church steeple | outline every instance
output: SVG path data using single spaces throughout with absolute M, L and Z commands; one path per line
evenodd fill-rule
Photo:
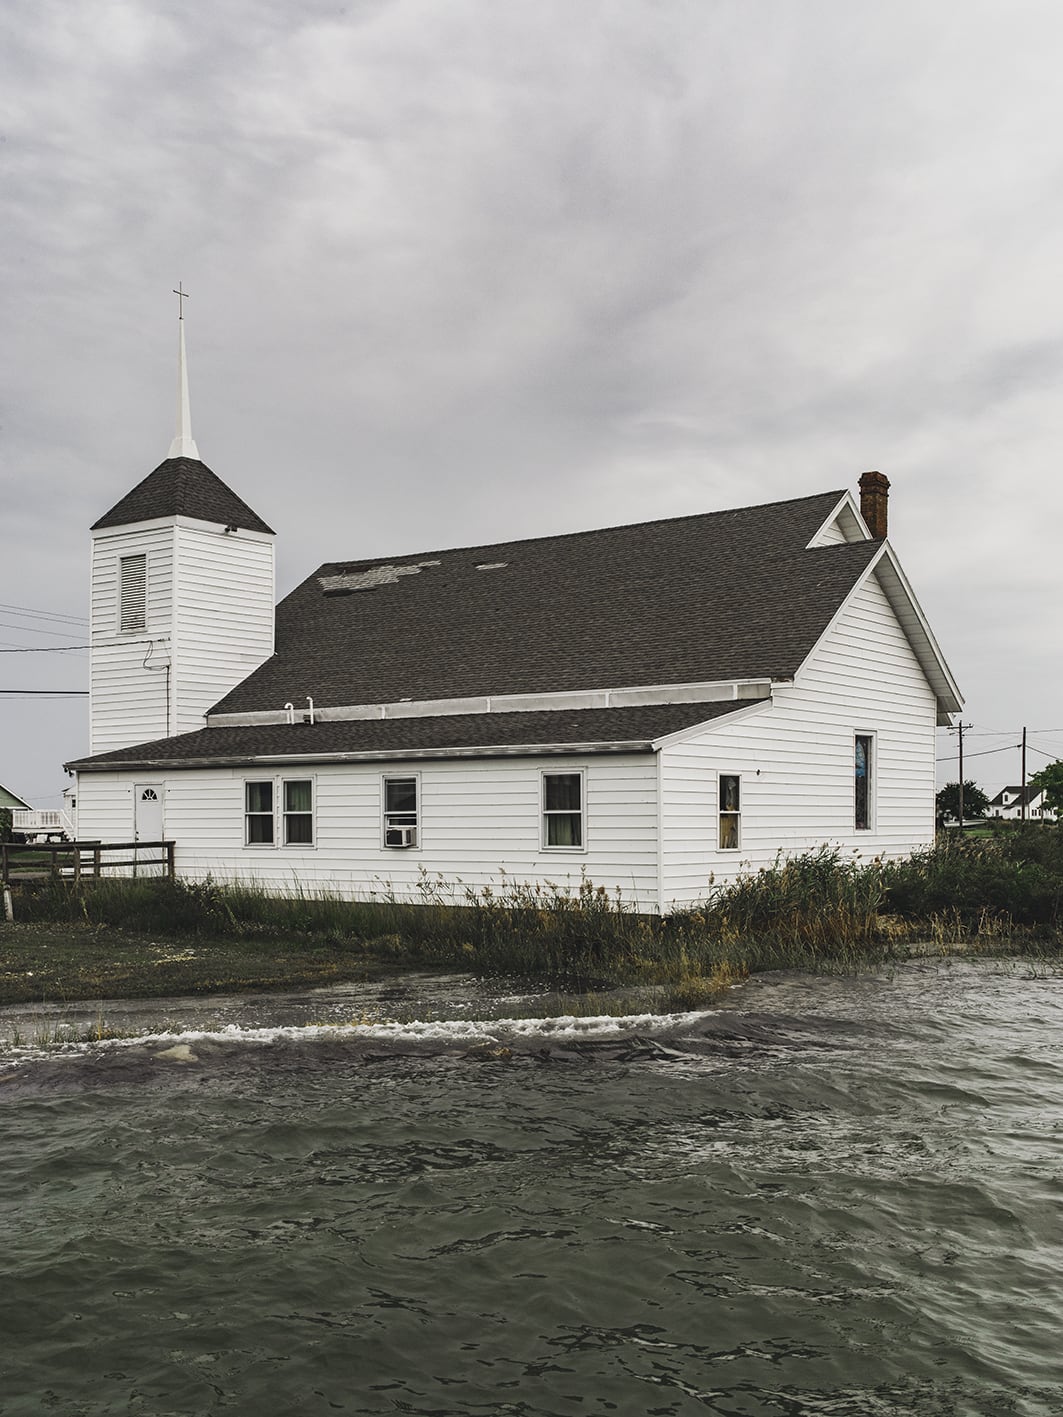
M 166 459 L 107 512 L 93 524 L 92 531 L 162 518 L 183 517 L 217 525 L 229 531 L 248 530 L 272 536 L 272 529 L 202 461 L 195 441 L 192 437 L 183 316 L 183 300 L 189 298 L 180 284 L 175 291 L 180 300 L 176 431 Z
M 172 292 L 179 296 L 179 339 L 176 429 L 168 454 L 168 458 L 183 457 L 200 460 L 200 455 L 191 431 L 190 402 L 189 396 L 185 339 L 183 317 L 183 302 L 188 296 L 183 290 L 183 284 L 179 281 L 179 287 Z
M 90 678 L 90 742 L 93 753 L 203 728 L 208 710 L 274 653 L 274 535 L 269 526 L 201 460 L 191 430 L 183 317 L 179 322 L 177 426 L 168 456 L 93 525 Z

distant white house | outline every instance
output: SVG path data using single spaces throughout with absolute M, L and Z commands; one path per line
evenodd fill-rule
M 1026 804 L 1025 819 L 1032 821 L 1057 821 L 1057 813 L 1055 809 L 1046 805 L 1043 791 L 1027 783 L 1025 788 L 1019 785 L 1003 787 L 990 801 L 986 813 L 987 817 L 1006 820 L 1021 820 L 1023 816 L 1023 799 Z
M 41 810 L 32 808 L 26 801 L 0 784 L 0 808 L 10 808 L 12 816 L 12 831 L 21 838 L 34 839 L 73 839 L 75 835 L 74 816 L 70 810 L 71 788 L 64 793 L 64 808 L 60 810 Z
M 11 809 L 25 809 L 30 805 L 12 791 L 0 783 L 0 809 L 6 808 Z
M 865 473 L 859 503 L 843 489 L 765 505 L 532 540 L 324 563 L 274 609 L 274 532 L 201 461 L 191 437 L 182 351 L 178 430 L 168 458 L 96 523 L 92 532 L 91 755 L 75 762 L 80 835 L 103 840 L 173 839 L 179 876 L 254 879 L 276 890 L 327 888 L 362 897 L 385 893 L 416 899 L 425 882 L 478 889 L 505 879 L 574 886 L 586 878 L 653 912 L 696 902 L 718 881 L 824 843 L 868 856 L 900 857 L 935 840 L 935 731 L 963 700 L 886 535 L 887 478 Z

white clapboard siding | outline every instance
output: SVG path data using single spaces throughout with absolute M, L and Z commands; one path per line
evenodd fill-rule
M 91 566 L 90 752 L 100 752 L 164 736 L 170 728 L 167 664 L 169 660 L 173 615 L 173 535 L 170 526 L 158 523 L 110 530 L 94 534 Z M 146 621 L 143 629 L 123 632 L 120 628 L 120 558 L 142 554 L 146 557 Z
M 836 544 L 843 544 L 848 540 L 837 518 L 822 529 L 814 540 L 812 545 L 817 546 Z
M 229 769 L 193 769 L 164 773 L 82 773 L 79 783 L 80 831 L 85 838 L 122 839 L 133 829 L 133 783 L 154 782 L 163 789 L 165 835 L 176 843 L 176 870 L 184 878 L 255 879 L 272 890 L 337 890 L 356 897 L 391 895 L 418 900 L 425 878 L 455 899 L 488 886 L 496 891 L 507 882 L 547 882 L 575 890 L 585 878 L 648 910 L 656 905 L 656 758 L 648 754 L 568 759 L 459 759 L 409 764 L 332 764 L 281 772 Z M 250 778 L 313 778 L 315 795 L 315 842 L 314 846 L 245 846 L 244 841 L 244 781 Z M 541 771 L 569 771 L 578 767 L 586 771 L 586 852 L 544 851 L 541 846 Z M 407 851 L 382 846 L 382 784 L 384 776 L 416 775 L 420 784 L 419 845 Z
M 824 844 L 858 852 L 862 858 L 903 856 L 934 841 L 935 698 L 877 580 L 872 576 L 855 596 L 791 686 L 776 686 L 772 702 L 662 750 L 662 904 L 666 910 L 702 899 L 716 883 L 772 863 L 778 854 L 813 850 Z M 873 830 L 854 830 L 854 734 L 875 734 Z M 737 851 L 718 849 L 718 773 L 741 775 L 741 845 Z
M 269 657 L 274 645 L 274 551 L 272 535 L 241 530 L 227 535 L 222 528 L 183 517 L 99 531 L 93 536 L 91 609 L 90 752 L 98 753 L 204 727 L 206 711 Z M 120 627 L 120 561 L 125 556 L 145 554 L 147 575 L 146 622 L 143 630 L 123 631 Z
M 274 546 L 272 536 L 243 530 L 227 533 L 220 527 L 197 525 L 181 518 L 175 530 L 176 561 L 174 633 L 174 733 L 182 733 L 203 727 L 206 711 L 269 657 L 274 649 Z

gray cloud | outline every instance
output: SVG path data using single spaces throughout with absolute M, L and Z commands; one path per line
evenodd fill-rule
M 510 7 L 487 0 L 385 0 L 357 5 L 230 3 L 196 11 L 160 0 L 10 0 L 0 60 L 0 134 L 7 338 L 0 348 L 6 545 L 0 600 L 81 614 L 86 602 L 87 526 L 166 454 L 172 422 L 175 281 L 186 284 L 195 432 L 205 460 L 277 527 L 282 589 L 330 558 L 389 554 L 720 507 L 850 484 L 869 466 L 892 477 L 894 541 L 979 720 L 1015 726 L 1059 701 L 1058 630 L 1063 575 L 1052 529 L 1060 523 L 1061 284 L 1056 247 L 1063 211 L 1063 103 L 1056 72 L 1063 18 L 1051 3 L 862 6 L 734 0 L 544 0 Z M 1 699 L 0 778 L 26 791 L 59 790 L 58 762 L 83 749 L 83 708 L 19 716 Z M 84 682 L 79 659 L 44 655 L 0 659 L 8 683 Z

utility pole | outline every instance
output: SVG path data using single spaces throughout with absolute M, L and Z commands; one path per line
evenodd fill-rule
M 962 833 L 964 818 L 964 741 L 963 737 L 965 729 L 973 728 L 973 725 L 966 725 L 961 721 L 956 725 L 958 733 L 958 771 L 959 779 L 958 788 L 959 796 L 958 805 L 959 827 Z
M 1021 819 L 1024 823 L 1027 819 L 1026 785 L 1027 781 L 1027 729 L 1024 725 L 1022 732 L 1021 759 Z

